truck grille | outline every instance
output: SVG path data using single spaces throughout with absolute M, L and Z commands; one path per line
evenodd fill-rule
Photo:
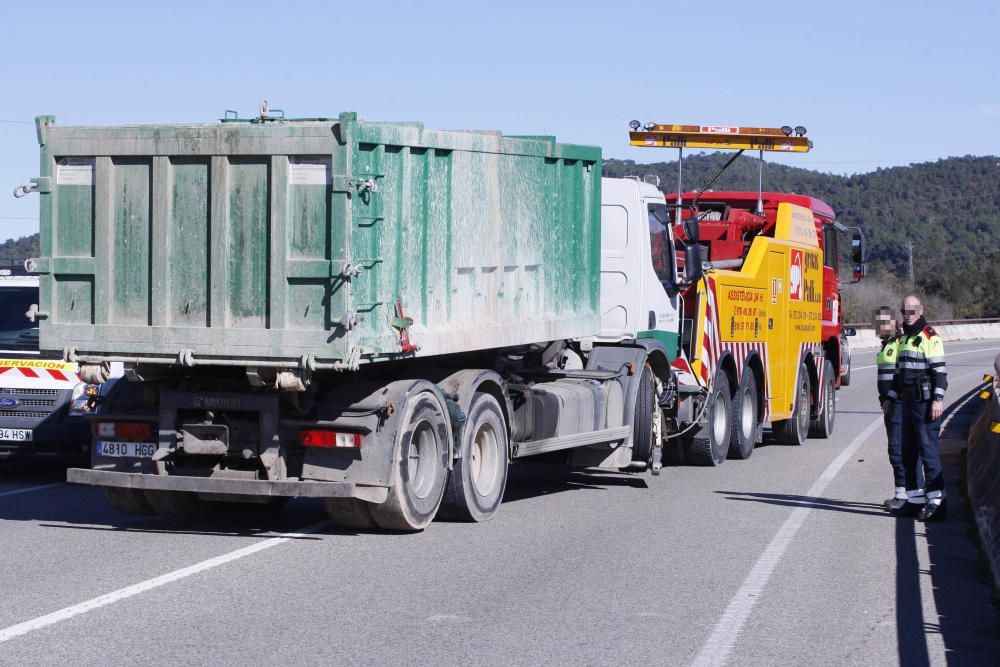
M 22 389 L 0 388 L 0 395 L 20 395 L 43 396 L 57 396 L 61 390 L 57 389 Z
M 43 407 L 51 409 L 55 406 L 57 400 L 53 399 L 48 400 L 42 399 L 22 399 L 20 402 L 20 406 L 29 407 Z
M 18 411 L 0 410 L 0 417 L 21 418 L 44 418 L 51 414 L 51 410 L 43 412 L 27 411 Z

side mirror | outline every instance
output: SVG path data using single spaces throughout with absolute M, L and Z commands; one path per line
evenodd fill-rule
M 688 283 L 693 284 L 702 278 L 703 274 L 703 270 L 701 256 L 701 248 L 699 244 L 695 243 L 689 243 L 685 248 L 685 276 Z
M 866 272 L 866 268 L 865 264 L 861 263 L 856 263 L 854 267 L 854 278 L 856 281 L 861 279 L 865 276 Z
M 851 241 L 852 251 L 852 263 L 856 265 L 861 265 L 865 263 L 866 259 L 865 239 L 859 229 L 855 229 L 852 235 Z
M 849 327 L 845 327 L 842 331 L 843 334 L 848 337 L 857 335 L 857 331 L 855 328 Z

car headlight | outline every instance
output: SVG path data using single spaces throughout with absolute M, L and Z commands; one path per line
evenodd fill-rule
M 74 387 L 70 404 L 70 414 L 91 414 L 96 406 L 96 398 L 99 392 L 100 385 L 80 383 Z

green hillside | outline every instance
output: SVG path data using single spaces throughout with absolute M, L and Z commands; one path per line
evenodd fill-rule
M 15 239 L 10 239 L 0 243 L 0 259 L 24 259 L 32 257 L 37 257 L 39 253 L 39 236 L 37 233 L 32 235 Z
M 898 306 L 898 298 L 911 287 L 908 281 L 908 242 L 913 242 L 915 289 L 929 296 L 932 317 L 1000 317 L 1000 158 L 966 156 L 848 176 L 840 176 L 764 162 L 764 190 L 790 192 L 815 196 L 831 204 L 843 224 L 862 227 L 868 241 L 870 275 L 861 285 L 847 289 L 846 307 L 848 319 L 867 320 L 867 309 L 882 302 Z M 673 191 L 676 181 L 676 161 L 641 165 L 629 160 L 606 160 L 603 168 L 606 176 L 658 175 L 664 192 Z M 684 190 L 689 191 L 701 188 L 731 154 L 711 153 L 684 158 Z M 715 182 L 714 190 L 757 190 L 757 158 L 741 157 Z

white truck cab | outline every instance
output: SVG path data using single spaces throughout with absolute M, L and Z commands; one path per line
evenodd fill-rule
M 671 359 L 677 353 L 680 324 L 676 266 L 669 211 L 662 193 L 654 185 L 634 179 L 602 178 L 601 323 L 600 341 L 614 342 L 626 339 L 656 338 L 671 352 Z

